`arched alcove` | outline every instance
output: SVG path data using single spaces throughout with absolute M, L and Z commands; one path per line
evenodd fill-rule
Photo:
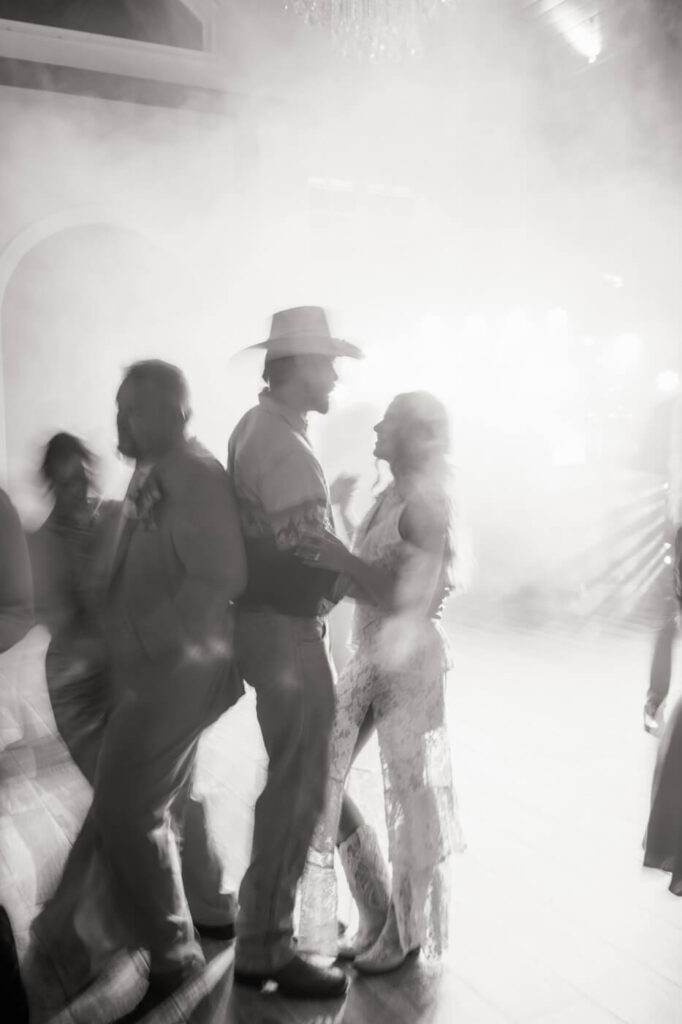
M 114 397 L 123 367 L 136 359 L 156 356 L 181 363 L 187 352 L 188 280 L 177 260 L 132 225 L 101 215 L 95 218 L 58 218 L 27 231 L 0 260 L 0 325 L 2 342 L 7 484 L 21 512 L 30 520 L 40 516 L 42 509 L 35 471 L 40 447 L 55 430 L 65 429 L 82 436 L 102 459 L 102 474 L 107 491 L 114 492 L 127 474 L 115 456 Z

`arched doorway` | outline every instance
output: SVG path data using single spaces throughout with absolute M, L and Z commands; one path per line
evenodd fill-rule
M 6 250 L 0 262 L 0 321 L 4 383 L 5 479 L 15 501 L 28 522 L 41 516 L 41 496 L 35 472 L 40 447 L 55 430 L 68 430 L 83 437 L 102 459 L 102 472 L 108 491 L 114 492 L 127 473 L 115 457 L 114 398 L 121 371 L 129 362 L 146 357 L 159 357 L 181 362 L 187 351 L 186 327 L 192 304 L 188 297 L 193 286 L 175 257 L 155 244 L 149 236 L 104 211 L 73 211 L 29 229 Z

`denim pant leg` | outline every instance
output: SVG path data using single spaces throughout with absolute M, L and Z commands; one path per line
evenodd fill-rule
M 334 682 L 322 620 L 290 617 L 268 612 L 240 613 L 237 623 L 237 656 L 246 681 L 257 691 L 257 714 L 269 760 L 267 781 L 256 805 L 251 862 L 240 888 L 236 960 L 240 969 L 256 973 L 275 970 L 293 957 L 293 915 L 297 884 L 302 873 L 313 830 L 322 807 L 328 771 L 329 741 L 334 709 Z

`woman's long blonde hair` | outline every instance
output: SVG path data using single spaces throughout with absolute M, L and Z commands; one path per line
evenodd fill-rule
M 451 461 L 451 434 L 450 419 L 446 405 L 430 392 L 415 391 L 398 394 L 391 403 L 394 413 L 398 413 L 400 426 L 395 436 L 396 449 L 391 461 L 391 469 L 394 477 L 405 480 L 423 496 L 439 504 L 444 502 L 448 519 L 445 558 L 445 568 L 452 587 L 459 592 L 469 584 L 472 568 L 472 558 L 469 538 L 463 525 L 456 494 L 455 474 Z

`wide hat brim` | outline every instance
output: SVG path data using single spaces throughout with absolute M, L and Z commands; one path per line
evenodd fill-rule
M 334 358 L 341 357 L 360 359 L 364 358 L 364 354 L 360 348 L 347 341 L 325 335 L 297 333 L 289 335 L 281 335 L 247 347 L 240 351 L 260 350 L 265 352 L 267 361 L 280 358 L 303 355 L 322 355 Z

